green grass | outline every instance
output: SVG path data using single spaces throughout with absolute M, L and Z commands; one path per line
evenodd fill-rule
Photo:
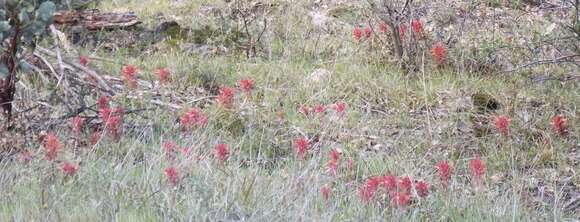
M 188 99 L 182 110 L 174 110 L 147 102 L 158 92 L 146 92 L 139 100 L 124 98 L 128 91 L 114 97 L 113 101 L 129 110 L 144 108 L 149 110 L 126 115 L 124 136 L 118 142 L 107 137 L 94 146 L 75 145 L 67 124 L 48 130 L 56 132 L 65 145 L 58 160 L 80 163 L 80 169 L 74 177 L 63 176 L 59 165 L 45 160 L 41 144 L 31 141 L 28 146 L 35 158 L 27 165 L 10 158 L 0 161 L 0 221 L 337 221 L 532 221 L 537 220 L 572 221 L 580 216 L 579 211 L 562 209 L 580 183 L 578 175 L 578 105 L 580 101 L 580 88 L 577 81 L 563 82 L 556 81 L 532 82 L 525 73 L 493 73 L 484 75 L 456 71 L 453 67 L 436 68 L 427 61 L 418 73 L 406 74 L 394 64 L 384 61 L 381 54 L 351 40 L 349 26 L 331 34 L 320 31 L 309 22 L 307 3 L 281 4 L 289 11 L 297 13 L 284 17 L 278 14 L 271 18 L 271 56 L 248 58 L 237 52 L 206 56 L 186 52 L 187 39 L 177 47 L 167 42 L 156 43 L 140 54 L 135 54 L 127 47 L 114 52 L 89 47 L 77 49 L 91 55 L 109 59 L 114 62 L 91 62 L 92 68 L 118 77 L 122 64 L 135 64 L 141 71 L 139 78 L 155 82 L 154 69 L 167 66 L 172 72 L 172 83 L 160 89 L 162 102 L 175 102 L 170 95 L 175 94 Z M 411 205 L 403 209 L 392 208 L 387 198 L 365 204 L 358 196 L 358 189 L 368 177 L 389 173 L 431 182 L 431 194 L 425 199 L 413 198 Z M 107 0 L 99 6 L 104 11 L 134 10 L 150 28 L 156 25 L 158 14 L 180 18 L 179 22 L 187 27 L 196 27 L 190 20 L 202 6 L 224 6 L 210 1 L 189 1 L 175 10 L 169 1 L 125 1 Z M 471 95 L 479 92 L 488 93 L 502 104 L 500 110 L 482 115 L 488 117 L 496 114 L 507 115 L 513 119 L 508 139 L 496 134 L 491 123 L 485 124 L 493 130 L 480 138 L 473 133 L 475 115 L 479 115 L 471 100 Z M 257 88 L 250 97 L 237 93 L 233 109 L 224 109 L 210 100 L 192 101 L 213 94 L 206 84 L 235 86 L 241 78 L 255 79 Z M 209 119 L 207 126 L 183 134 L 177 120 L 190 106 L 201 107 Z M 304 116 L 297 111 L 301 105 L 333 104 L 342 101 L 348 104 L 344 117 L 330 109 L 325 115 Z M 172 162 L 166 159 L 161 145 L 170 139 L 182 147 L 194 147 L 193 158 Z M 480 155 L 487 165 L 484 187 L 474 187 L 467 162 L 476 155 Z M 448 191 L 441 188 L 434 164 L 448 159 L 455 170 Z M 316 140 L 305 161 L 295 157 L 291 142 L 300 135 Z M 550 121 L 555 114 L 563 114 L 569 119 L 570 135 L 563 139 L 552 132 Z M 335 177 L 326 172 L 329 151 L 335 148 L 343 149 L 341 169 Z M 216 163 L 212 150 L 218 142 L 230 146 L 230 159 L 223 165 Z M 168 185 L 163 170 L 169 166 L 178 166 L 181 178 L 177 186 Z M 309 77 L 316 70 L 326 70 L 331 76 L 317 83 Z M 322 198 L 319 188 L 328 184 L 332 185 L 331 197 L 326 203 Z M 45 95 L 44 91 L 29 90 L 24 92 L 31 97 Z M 344 164 L 349 157 L 354 160 L 354 169 L 347 170 Z M 540 200 L 540 187 L 551 198 Z M 548 70 L 561 71 L 566 67 L 546 66 Z M 56 104 L 52 114 L 65 111 Z M 546 144 L 538 135 L 546 135 L 551 141 Z M 95 101 L 99 93 L 91 93 L 89 101 Z M 43 87 L 42 82 L 34 82 L 34 86 Z M 82 115 L 97 115 L 92 110 Z M 91 131 L 86 129 L 83 140 Z M 278 111 L 285 115 L 279 120 Z

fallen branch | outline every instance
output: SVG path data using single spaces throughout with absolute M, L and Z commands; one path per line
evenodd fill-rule
M 133 26 L 141 23 L 138 19 L 137 15 L 133 12 L 115 13 L 103 13 L 96 10 L 86 10 L 84 11 L 59 11 L 54 14 L 54 20 L 55 24 L 62 25 L 79 25 L 90 30 L 112 29 L 119 28 L 124 28 Z

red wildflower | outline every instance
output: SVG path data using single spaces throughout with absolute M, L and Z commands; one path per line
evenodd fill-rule
M 391 198 L 391 203 L 394 207 L 398 207 L 401 208 L 406 206 L 409 205 L 411 198 L 410 194 L 405 192 L 396 192 Z
M 434 60 L 437 65 L 441 65 L 446 61 L 447 57 L 447 49 L 445 45 L 442 42 L 438 41 L 432 46 L 431 51 L 432 56 Z
M 359 197 L 364 201 L 371 201 L 373 198 L 379 185 L 381 182 L 381 177 L 377 176 L 373 176 L 366 181 L 364 185 L 362 185 L 359 189 Z
M 131 65 L 125 65 L 122 69 L 121 71 L 124 78 L 127 84 L 130 88 L 135 88 L 137 85 L 136 75 L 137 73 L 137 69 L 135 66 Z
M 326 110 L 326 106 L 321 104 L 321 105 L 316 106 L 314 110 L 314 112 L 320 114 L 320 113 L 324 113 Z
M 382 21 L 380 21 L 379 26 L 379 32 L 384 33 L 388 32 L 388 28 L 389 28 L 386 22 Z
M 192 108 L 191 110 L 183 114 L 180 118 L 180 126 L 181 124 L 183 130 L 189 130 L 192 125 L 196 125 L 199 127 L 203 127 L 206 125 L 207 121 L 207 116 L 200 110 L 196 108 Z
M 552 118 L 552 125 L 554 130 L 558 135 L 563 137 L 567 135 L 568 133 L 567 119 L 562 115 L 558 115 Z
M 225 107 L 229 107 L 233 104 L 233 100 L 235 91 L 235 89 L 226 86 L 222 86 L 219 91 L 219 94 L 217 100 L 219 103 Z
M 79 63 L 83 66 L 87 67 L 89 62 L 89 58 L 85 56 L 80 56 L 79 59 Z
M 186 147 L 184 147 L 180 150 L 182 154 L 185 157 L 189 157 L 191 153 L 192 149 L 193 148 Z
M 121 128 L 124 115 L 124 110 L 122 107 L 118 107 L 113 110 L 107 109 L 102 110 L 103 112 L 101 116 L 102 119 L 106 129 L 107 129 L 108 133 L 114 137 L 115 139 L 119 139 L 121 132 L 122 128 Z
M 170 184 L 174 186 L 178 184 L 179 180 L 179 173 L 177 169 L 178 168 L 173 167 L 169 167 L 164 170 L 165 177 L 166 175 L 167 180 Z
M 398 183 L 398 187 L 400 192 L 410 193 L 411 190 L 413 185 L 410 177 L 401 177 Z
M 395 191 L 397 187 L 397 177 L 392 175 L 384 175 L 386 176 L 382 176 L 380 184 L 383 187 L 388 191 L 391 192 Z
M 327 201 L 329 198 L 331 193 L 331 189 L 330 185 L 324 185 L 321 189 L 321 193 L 324 200 L 325 201 Z
M 448 162 L 447 161 L 443 161 L 436 164 L 436 168 L 437 168 L 440 180 L 444 187 L 447 187 L 449 183 L 449 181 L 451 177 L 452 169 Z
M 505 116 L 495 116 L 494 119 L 495 126 L 496 128 L 502 135 L 507 136 L 509 135 L 509 127 L 511 120 L 509 117 Z
M 93 132 L 90 136 L 90 142 L 92 145 L 96 145 L 99 141 L 101 138 L 101 132 L 97 131 Z
M 371 37 L 372 35 L 372 30 L 371 28 L 367 26 L 366 28 L 365 26 L 364 33 L 366 39 L 367 37 L 367 39 Z
M 294 140 L 294 148 L 298 156 L 302 159 L 304 159 L 306 153 L 309 148 L 309 143 L 307 139 L 308 138 L 298 138 Z
M 219 144 L 215 146 L 214 153 L 216 157 L 222 163 L 223 163 L 228 159 L 229 155 L 229 151 L 227 145 L 223 144 Z
M 471 174 L 475 179 L 478 183 L 482 181 L 486 171 L 486 166 L 484 162 L 478 157 L 475 158 L 470 160 L 469 163 L 469 169 Z
M 346 103 L 342 102 L 341 102 L 334 104 L 334 106 L 333 107 L 337 113 L 343 113 L 345 111 L 346 107 Z
M 79 116 L 77 116 L 72 119 L 72 130 L 74 134 L 79 135 L 81 133 L 82 129 L 82 128 L 84 124 L 85 119 Z
M 423 198 L 428 196 L 429 192 L 430 186 L 429 184 L 423 181 L 417 181 L 415 185 L 415 190 L 416 190 L 418 195 Z
M 168 69 L 164 68 L 160 68 L 156 70 L 156 73 L 158 77 L 161 84 L 164 84 L 170 81 L 170 73 Z
M 62 146 L 62 145 L 58 138 L 52 133 L 48 133 L 45 138 L 44 141 L 44 146 L 46 153 L 45 155 L 47 160 L 51 161 L 56 159 L 57 156 Z
M 310 108 L 308 106 L 304 105 L 302 105 L 301 107 L 300 105 L 299 112 L 300 113 L 304 115 L 309 115 L 310 111 Z
M 74 176 L 78 170 L 79 168 L 78 164 L 70 163 L 71 162 L 66 162 L 62 164 L 61 168 L 64 173 L 68 176 Z
M 413 19 L 413 21 L 411 23 L 412 29 L 415 35 L 421 38 L 423 34 L 423 23 L 418 19 Z
M 360 41 L 361 40 L 363 36 L 363 32 L 360 28 L 360 26 L 359 28 L 358 26 L 354 28 L 353 32 L 353 36 L 356 41 Z
M 332 174 L 336 174 L 338 169 L 340 158 L 342 151 L 339 149 L 334 149 L 329 152 L 330 159 L 327 165 L 328 169 Z
M 407 28 L 405 24 L 400 24 L 399 29 L 399 35 L 401 40 L 404 40 L 406 34 Z
M 108 97 L 103 95 L 104 96 L 99 97 L 99 99 L 97 101 L 97 107 L 99 110 L 104 109 L 110 108 L 109 102 L 109 98 Z
M 254 80 L 250 79 L 243 79 L 239 81 L 240 89 L 241 87 L 242 91 L 248 94 L 250 94 L 253 89 L 254 89 L 255 85 L 255 84 Z

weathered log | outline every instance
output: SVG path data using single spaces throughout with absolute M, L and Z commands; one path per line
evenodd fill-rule
M 72 11 L 59 11 L 54 14 L 54 23 L 58 25 L 79 25 L 89 30 L 110 29 L 131 27 L 140 23 L 136 14 L 132 12 L 115 13 L 109 12 L 100 12 L 96 10 Z

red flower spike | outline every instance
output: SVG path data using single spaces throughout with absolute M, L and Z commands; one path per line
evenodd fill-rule
M 486 167 L 485 162 L 478 157 L 475 158 L 470 160 L 469 163 L 469 169 L 471 174 L 474 178 L 477 183 L 481 183 L 482 182 L 486 172 Z
M 400 192 L 410 193 L 411 190 L 413 186 L 412 181 L 410 177 L 401 177 L 398 183 L 398 187 Z
M 372 34 L 372 29 L 369 27 L 365 27 L 364 31 L 364 35 L 366 39 L 371 38 Z
M 359 196 L 362 200 L 367 202 L 371 201 L 374 197 L 374 193 L 375 194 L 378 187 L 381 182 L 381 177 L 375 176 L 368 179 L 367 179 L 366 183 L 359 188 Z
M 254 80 L 250 79 L 243 79 L 239 81 L 240 88 L 241 88 L 243 92 L 247 94 L 251 94 L 252 90 L 255 88 L 255 84 Z
M 436 168 L 438 172 L 439 176 L 441 182 L 444 187 L 447 187 L 449 184 L 450 178 L 451 180 L 452 169 L 448 162 L 447 161 L 443 161 L 436 164 Z
M 423 36 L 423 23 L 418 19 L 414 19 L 411 23 L 412 29 L 414 33 L 414 34 L 420 38 Z
M 391 203 L 393 206 L 394 207 L 402 208 L 408 206 L 410 202 L 411 198 L 410 194 L 409 193 L 405 193 L 397 192 L 399 193 L 395 193 L 391 198 Z
M 320 114 L 325 112 L 326 110 L 326 106 L 321 104 L 321 105 L 316 106 L 314 110 L 314 112 Z
M 405 24 L 400 24 L 399 29 L 399 34 L 401 41 L 403 41 L 406 35 L 407 28 Z
M 362 39 L 363 35 L 363 31 L 362 31 L 359 26 L 355 27 L 352 34 L 353 34 L 353 38 L 358 42 Z
M 234 99 L 235 89 L 226 86 L 222 86 L 219 91 L 219 94 L 217 99 L 218 103 L 225 107 L 231 107 L 233 104 Z
M 325 185 L 321 188 L 320 192 L 321 191 L 322 196 L 324 200 L 324 201 L 328 201 L 329 198 L 331 193 L 331 189 L 330 185 Z
M 101 132 L 97 131 L 93 132 L 90 136 L 90 140 L 89 138 L 91 145 L 95 145 L 101 140 L 101 136 L 102 136 Z
M 156 70 L 156 73 L 159 79 L 159 82 L 162 84 L 168 83 L 171 79 L 170 78 L 170 73 L 168 69 L 164 68 L 160 68 Z
M 214 149 L 214 154 L 215 156 L 222 164 L 228 159 L 229 155 L 229 150 L 226 144 L 218 144 Z
M 383 33 L 387 33 L 389 28 L 386 22 L 382 21 L 380 21 L 379 26 L 379 32 Z
M 434 44 L 431 49 L 431 53 L 434 61 L 435 61 L 435 64 L 440 65 L 444 64 L 447 59 L 447 49 L 445 45 L 441 42 L 439 41 Z
M 427 183 L 423 181 L 417 181 L 415 185 L 415 189 L 419 197 L 424 198 L 428 196 L 429 194 L 430 185 Z
M 100 111 L 102 109 L 106 109 L 110 108 L 109 102 L 109 98 L 108 97 L 103 95 L 104 96 L 99 97 L 99 99 L 97 101 L 97 107 Z
M 307 139 L 308 138 L 296 138 L 293 143 L 295 151 L 297 154 L 301 159 L 305 159 L 305 155 L 309 148 L 309 143 Z
M 131 65 L 126 65 L 122 68 L 121 72 L 125 80 L 128 87 L 132 88 L 136 88 L 137 86 L 136 73 L 137 75 L 137 69 L 135 66 Z
M 173 167 L 169 167 L 165 169 L 164 172 L 165 175 L 169 184 L 173 186 L 177 185 L 179 181 L 179 173 L 177 168 Z
M 495 116 L 494 119 L 494 123 L 497 130 L 497 131 L 501 133 L 502 135 L 507 137 L 509 134 L 509 127 L 511 120 L 509 117 L 505 116 Z
M 342 102 L 340 102 L 335 104 L 334 104 L 333 108 L 334 108 L 336 112 L 341 114 L 344 113 L 344 112 L 346 108 L 346 103 Z
M 79 63 L 83 66 L 87 67 L 89 62 L 89 58 L 85 56 L 80 56 L 79 59 Z
M 562 115 L 558 115 L 552 118 L 552 125 L 554 130 L 556 134 L 562 137 L 565 137 L 568 133 L 567 119 Z
M 392 175 L 386 175 L 382 177 L 382 179 L 380 185 L 386 189 L 391 192 L 396 190 L 397 188 L 397 177 Z
M 62 146 L 62 145 L 58 138 L 52 133 L 48 133 L 45 138 L 44 141 L 45 155 L 47 160 L 51 161 L 56 159 L 60 150 Z
M 66 162 L 62 164 L 61 168 L 64 173 L 68 176 L 74 176 L 78 170 L 79 168 L 78 164 L 70 163 L 71 162 Z
M 163 149 L 165 153 L 167 158 L 170 160 L 176 159 L 175 158 L 175 153 L 177 150 L 178 146 L 175 142 L 171 141 L 168 141 L 163 144 Z
M 310 108 L 308 106 L 304 105 L 302 105 L 299 109 L 299 113 L 300 113 L 306 116 L 309 115 L 310 112 Z
M 76 135 L 80 135 L 82 128 L 84 124 L 85 119 L 79 116 L 77 116 L 72 119 L 72 132 Z
M 342 151 L 338 149 L 332 149 L 329 154 L 330 158 L 329 162 L 327 164 L 328 169 L 334 176 L 337 173 L 339 164 L 340 158 Z

